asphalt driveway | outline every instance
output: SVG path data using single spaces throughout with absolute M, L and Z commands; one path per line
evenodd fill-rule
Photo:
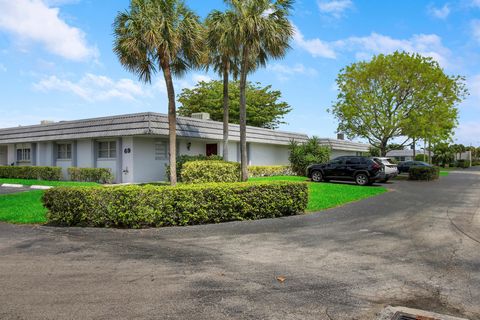
M 390 184 L 391 192 L 372 198 L 320 213 L 279 219 L 203 226 L 140 230 L 118 230 L 62 228 L 0 224 L 0 319 L 6 319 L 256 319 L 372 319 L 386 305 L 401 305 L 480 320 L 480 170 L 473 169 L 451 174 L 438 181 L 429 183 L 401 181 Z M 276 279 L 280 276 L 286 277 L 282 283 Z

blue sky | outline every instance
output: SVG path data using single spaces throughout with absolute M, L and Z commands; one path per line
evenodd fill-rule
M 286 118 L 287 124 L 282 129 L 302 132 L 323 137 L 334 137 L 337 123 L 326 111 L 336 97 L 335 78 L 341 68 L 353 62 L 370 57 L 375 54 L 403 50 L 419 53 L 436 58 L 447 73 L 465 75 L 471 94 L 460 106 L 460 125 L 456 132 L 456 139 L 459 143 L 480 145 L 480 0 L 437 1 L 405 0 L 389 1 L 376 0 L 296 0 L 291 18 L 296 30 L 291 49 L 285 59 L 271 62 L 266 69 L 260 70 L 249 78 L 282 91 L 284 99 L 294 108 Z M 167 112 L 165 88 L 161 78 L 154 79 L 152 85 L 145 85 L 138 82 L 135 76 L 125 71 L 112 52 L 112 23 L 117 12 L 127 9 L 129 0 L 0 0 L 0 127 L 35 124 L 44 119 L 56 121 L 146 111 Z M 203 18 L 212 10 L 223 8 L 223 0 L 186 0 L 187 4 Z M 183 88 L 193 86 L 197 81 L 217 78 L 215 74 L 192 71 L 183 78 L 175 80 L 177 94 Z

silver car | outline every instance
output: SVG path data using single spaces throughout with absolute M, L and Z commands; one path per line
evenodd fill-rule
M 382 165 L 382 169 L 381 169 L 379 182 L 384 183 L 385 183 L 390 179 L 396 177 L 399 173 L 397 165 L 392 162 L 390 158 L 384 157 L 373 157 L 374 161 Z

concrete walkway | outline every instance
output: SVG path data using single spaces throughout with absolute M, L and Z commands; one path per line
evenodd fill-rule
M 387 305 L 411 307 L 480 320 L 480 171 L 473 169 L 455 173 L 431 183 L 401 181 L 388 184 L 392 192 L 317 214 L 269 220 L 189 227 L 140 230 L 120 230 L 61 228 L 0 224 L 0 319 L 273 319 L 373 319 Z

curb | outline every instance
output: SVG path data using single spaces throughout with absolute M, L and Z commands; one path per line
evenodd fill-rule
M 53 188 L 52 186 L 48 186 L 36 185 L 26 186 L 19 184 L 11 184 L 5 183 L 0 185 L 1 187 L 16 188 L 23 188 L 37 190 L 47 190 Z

